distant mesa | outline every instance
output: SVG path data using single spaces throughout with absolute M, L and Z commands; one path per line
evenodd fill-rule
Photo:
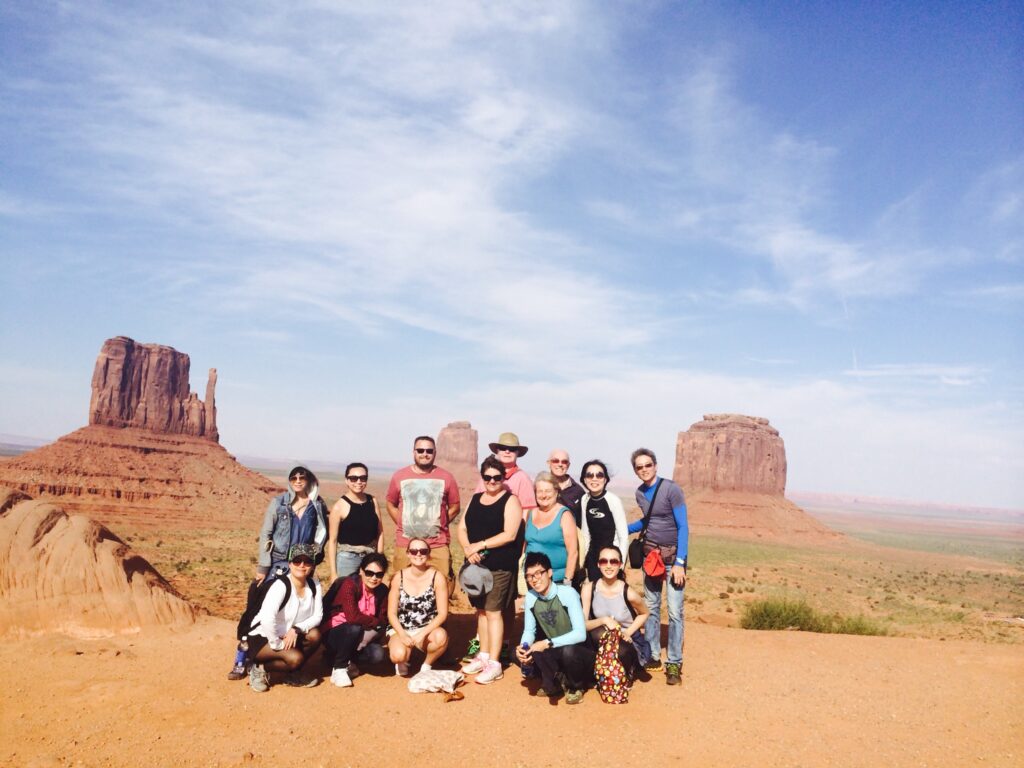
M 436 463 L 453 474 L 457 480 L 462 496 L 472 495 L 477 483 L 479 469 L 478 454 L 478 434 L 469 421 L 453 421 L 438 432 Z
M 784 443 L 779 433 L 765 418 L 735 414 L 710 414 L 678 435 L 673 478 L 685 491 L 691 525 L 704 531 L 755 537 L 837 539 L 841 537 L 785 498 L 787 465 Z
M 55 504 L 31 499 L 16 491 L 0 489 L 0 634 L 33 634 L 49 631 L 59 631 L 79 637 L 94 637 L 134 632 L 149 626 L 170 626 L 190 624 L 196 619 L 196 609 L 174 591 L 149 563 L 105 527 L 79 515 L 69 515 Z
M 54 442 L 13 458 L 0 460 L 0 485 L 39 498 L 56 500 L 69 511 L 82 513 L 106 525 L 116 525 L 127 518 L 136 526 L 159 528 L 230 528 L 252 525 L 277 487 L 265 477 L 240 465 L 219 443 L 214 400 L 216 372 L 211 369 L 205 403 L 188 391 L 189 357 L 169 347 L 153 344 L 140 344 L 125 336 L 105 341 L 94 368 L 89 425 L 64 436 Z
M 181 434 L 203 437 L 216 442 L 219 436 L 216 424 L 215 389 L 217 377 L 216 369 L 209 369 L 205 403 L 189 390 L 190 359 L 188 355 L 164 345 L 138 343 L 127 337 L 119 336 L 105 341 L 97 359 L 93 375 L 89 419 L 89 425 L 140 428 L 164 434 Z

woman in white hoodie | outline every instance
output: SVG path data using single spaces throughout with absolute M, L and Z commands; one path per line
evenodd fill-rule
M 628 547 L 628 534 L 625 510 L 618 496 L 606 490 L 610 476 L 605 463 L 596 459 L 585 462 L 580 478 L 588 492 L 581 499 L 582 516 L 580 553 L 582 565 L 588 581 L 599 579 L 601 574 L 597 561 L 601 548 L 612 545 L 624 552 Z
M 312 687 L 319 683 L 319 678 L 301 673 L 301 668 L 317 649 L 321 641 L 320 625 L 322 618 L 322 594 L 319 582 L 312 574 L 316 553 L 316 545 L 298 544 L 292 546 L 289 552 L 289 573 L 274 580 L 267 589 L 259 611 L 253 619 L 248 635 L 250 657 L 253 661 L 250 671 L 250 687 L 256 692 L 266 692 L 269 687 L 268 671 L 287 672 L 286 682 L 291 686 Z

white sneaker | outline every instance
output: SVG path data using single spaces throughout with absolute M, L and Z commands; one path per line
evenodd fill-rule
M 330 683 L 341 688 L 348 687 L 352 687 L 353 684 L 346 669 L 340 668 L 333 670 Z
M 489 663 L 489 659 L 483 659 L 478 656 L 468 663 L 462 666 L 461 671 L 466 674 L 477 674 L 483 671 Z
M 398 676 L 403 677 L 409 677 L 411 672 L 410 668 L 410 664 L 406 662 L 395 664 L 395 671 Z
M 501 665 L 498 661 L 491 660 L 487 662 L 485 668 L 475 677 L 475 682 L 482 684 L 488 684 L 503 677 L 503 671 Z

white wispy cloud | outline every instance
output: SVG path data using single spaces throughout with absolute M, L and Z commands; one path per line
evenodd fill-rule
M 929 380 L 950 386 L 969 386 L 985 382 L 989 372 L 985 367 L 970 365 L 944 365 L 911 363 L 913 364 L 883 364 L 844 370 L 843 375 L 857 379 Z

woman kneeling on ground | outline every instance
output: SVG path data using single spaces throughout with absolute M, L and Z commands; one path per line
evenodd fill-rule
M 399 676 L 409 676 L 413 649 L 418 649 L 426 655 L 421 670 L 430 670 L 433 664 L 446 650 L 449 636 L 443 627 L 448 615 L 448 578 L 429 565 L 430 548 L 426 539 L 414 538 L 407 543 L 407 552 L 410 565 L 399 571 L 393 579 L 388 598 L 388 617 L 391 627 L 389 645 L 390 658 Z
M 359 674 L 356 659 L 362 664 L 376 664 L 384 660 L 383 648 L 378 644 L 384 635 L 387 623 L 388 587 L 382 582 L 387 568 L 387 558 L 377 551 L 364 555 L 360 562 L 356 574 L 336 581 L 325 596 L 325 645 L 333 654 L 331 683 L 339 687 L 352 686 L 351 678 Z
M 597 648 L 605 632 L 618 628 L 621 634 L 618 656 L 629 680 L 634 680 L 649 656 L 649 648 L 642 632 L 649 613 L 643 598 L 621 578 L 623 561 L 621 553 L 616 546 L 605 546 L 599 551 L 596 563 L 602 576 L 594 581 L 588 581 L 582 586 L 581 596 L 586 625 L 593 647 Z
M 249 631 L 249 654 L 253 661 L 250 671 L 250 686 L 256 692 L 266 692 L 269 688 L 268 671 L 287 672 L 286 682 L 291 686 L 312 687 L 320 683 L 318 678 L 301 672 L 301 668 L 318 647 L 321 640 L 319 625 L 322 618 L 322 595 L 319 582 L 312 574 L 316 549 L 314 545 L 300 544 L 291 546 L 289 553 L 289 573 L 277 578 L 270 586 Z

